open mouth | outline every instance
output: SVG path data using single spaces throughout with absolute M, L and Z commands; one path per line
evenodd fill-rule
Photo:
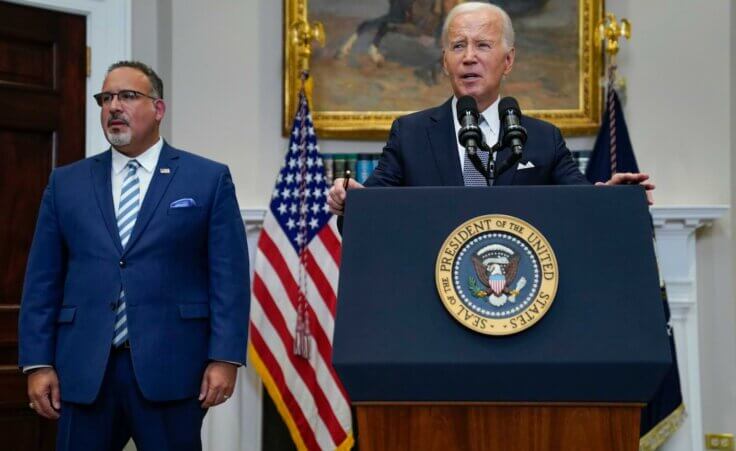
M 461 79 L 465 81 L 475 81 L 480 79 L 481 77 L 479 74 L 475 73 L 467 73 L 462 75 L 461 74 Z

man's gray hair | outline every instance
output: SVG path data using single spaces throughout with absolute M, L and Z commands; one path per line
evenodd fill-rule
M 163 82 L 156 72 L 149 66 L 139 61 L 118 61 L 110 66 L 107 71 L 107 75 L 115 69 L 126 67 L 135 69 L 145 74 L 149 81 L 151 86 L 151 90 L 150 95 L 157 98 L 163 99 L 164 94 L 163 89 Z
M 441 33 L 441 43 L 444 48 L 448 44 L 447 36 L 449 25 L 456 16 L 460 14 L 477 12 L 482 11 L 488 11 L 496 13 L 501 17 L 503 29 L 502 36 L 506 51 L 514 47 L 515 39 L 515 35 L 511 19 L 507 12 L 498 6 L 489 3 L 481 2 L 465 2 L 457 5 L 449 11 L 444 21 Z

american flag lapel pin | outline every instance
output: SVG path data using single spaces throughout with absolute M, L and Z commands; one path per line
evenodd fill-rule
M 170 174 L 170 172 L 171 172 L 169 168 L 160 168 L 160 173 L 163 174 Z

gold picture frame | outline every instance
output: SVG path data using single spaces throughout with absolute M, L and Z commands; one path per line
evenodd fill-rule
M 376 108 L 368 109 L 351 107 L 330 108 L 319 93 L 327 93 L 325 80 L 330 80 L 330 86 L 340 86 L 339 72 L 321 62 L 332 63 L 323 56 L 339 47 L 339 41 L 345 39 L 345 26 L 330 27 L 328 23 L 337 24 L 334 14 L 325 15 L 325 8 L 335 8 L 335 4 L 361 3 L 360 8 L 366 8 L 367 3 L 362 0 L 309 0 L 314 4 L 322 4 L 322 10 L 307 5 L 307 0 L 284 0 L 284 95 L 283 128 L 284 136 L 289 134 L 298 102 L 298 92 L 301 85 L 300 73 L 304 63 L 304 47 L 299 48 L 298 29 L 309 21 L 323 21 L 323 16 L 327 19 L 322 38 L 326 35 L 327 50 L 315 48 L 310 62 L 312 75 L 308 89 L 312 118 L 318 135 L 322 138 L 353 139 L 386 139 L 392 123 L 397 117 L 442 103 L 436 100 L 416 108 Z M 533 95 L 525 102 L 517 95 L 525 114 L 551 122 L 559 127 L 565 135 L 595 134 L 600 124 L 602 97 L 601 80 L 603 59 L 601 47 L 597 42 L 596 27 L 603 14 L 603 0 L 552 0 L 556 6 L 562 4 L 569 15 L 578 14 L 575 23 L 577 31 L 567 29 L 568 54 L 576 57 L 568 61 L 547 53 L 557 51 L 557 45 L 539 51 L 539 55 L 552 59 L 569 74 L 574 69 L 573 76 L 560 76 L 557 72 L 549 76 L 566 82 L 569 107 L 527 107 L 535 102 Z M 542 31 L 532 29 L 535 23 L 543 23 L 547 0 L 540 0 L 544 8 L 528 21 L 532 30 L 541 36 L 543 45 L 550 46 Z M 380 67 L 372 68 L 366 54 L 354 57 L 354 64 L 375 78 Z M 512 13 L 517 34 L 517 58 L 514 71 L 522 64 L 519 39 L 525 31 L 517 29 L 517 20 Z M 527 80 L 525 86 L 530 86 L 529 91 L 536 92 L 534 86 Z M 444 99 L 452 94 L 448 85 Z M 542 70 L 534 69 L 533 77 Z M 361 94 L 361 88 L 354 90 L 357 95 Z

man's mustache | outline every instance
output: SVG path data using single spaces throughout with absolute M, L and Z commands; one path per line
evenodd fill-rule
M 129 124 L 127 120 L 121 116 L 112 116 L 108 119 L 107 124 L 109 126 L 111 126 L 113 121 L 123 122 L 127 127 Z

